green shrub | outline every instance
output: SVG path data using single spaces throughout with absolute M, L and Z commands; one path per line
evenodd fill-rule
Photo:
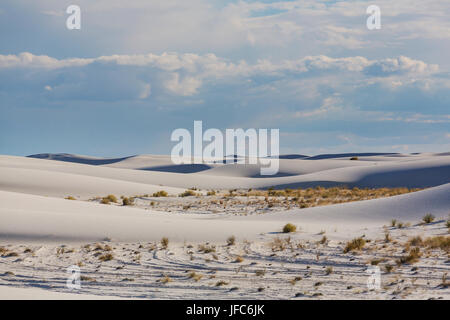
M 424 222 L 424 223 L 428 224 L 434 221 L 435 219 L 435 217 L 431 214 L 429 213 L 425 215 L 422 219 Z

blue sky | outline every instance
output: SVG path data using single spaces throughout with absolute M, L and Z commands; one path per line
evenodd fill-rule
M 278 1 L 168 0 L 164 1 L 120 0 L 35 0 L 1 0 L 0 8 L 0 154 L 24 155 L 47 152 L 63 152 L 103 156 L 120 156 L 146 153 L 167 154 L 171 151 L 170 133 L 177 128 L 192 128 L 194 120 L 203 120 L 205 128 L 280 128 L 280 152 L 307 154 L 343 152 L 450 152 L 450 2 L 437 0 L 357 1 Z M 81 30 L 67 30 L 65 9 L 73 3 L 81 7 Z M 381 8 L 381 30 L 366 29 L 366 9 L 372 3 Z

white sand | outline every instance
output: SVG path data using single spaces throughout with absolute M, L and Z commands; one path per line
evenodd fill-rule
M 343 242 L 362 235 L 370 239 L 383 239 L 384 226 L 394 219 L 411 223 L 411 227 L 390 231 L 402 242 L 412 235 L 446 235 L 445 221 L 450 211 L 450 156 L 446 154 L 363 156 L 358 162 L 336 157 L 319 160 L 283 159 L 281 163 L 282 172 L 291 176 L 267 178 L 254 177 L 259 170 L 251 166 L 221 165 L 196 173 L 175 173 L 148 170 L 153 168 L 169 167 L 168 157 L 161 156 L 139 156 L 104 164 L 103 160 L 67 155 L 62 158 L 71 162 L 7 156 L 0 156 L 0 247 L 4 245 L 11 251 L 23 252 L 25 245 L 31 246 L 36 254 L 0 259 L 0 299 L 7 298 L 9 287 L 12 298 L 72 298 L 64 293 L 65 267 L 83 260 L 87 271 L 100 284 L 91 283 L 80 292 L 84 295 L 105 295 L 118 297 L 169 298 L 190 298 L 194 289 L 198 298 L 292 298 L 297 293 L 288 281 L 298 273 L 309 279 L 302 290 L 303 298 L 312 296 L 316 279 L 331 281 L 321 293 L 327 298 L 390 298 L 393 293 L 396 298 L 449 297 L 448 289 L 438 289 L 439 277 L 450 268 L 441 253 L 425 257 L 420 264 L 424 270 L 417 273 L 421 285 L 411 292 L 405 287 L 397 293 L 387 289 L 380 293 L 355 292 L 342 287 L 349 283 L 364 288 L 366 263 L 375 255 L 369 251 L 350 258 L 342 253 Z M 432 187 L 423 191 L 387 198 L 259 215 L 235 216 L 224 214 L 199 214 L 160 212 L 138 208 L 99 204 L 94 202 L 64 200 L 65 196 L 72 195 L 84 199 L 110 194 L 131 196 L 165 190 L 175 195 L 192 186 L 218 189 L 322 185 L 329 183 L 368 186 Z M 307 249 L 298 249 L 273 256 L 267 244 L 275 237 L 279 237 L 282 226 L 289 221 L 301 228 L 290 236 L 292 240 L 307 243 Z M 97 258 L 80 247 L 83 243 L 100 241 L 108 237 L 114 249 L 115 260 L 98 265 Z M 230 286 L 215 288 L 214 281 L 193 283 L 185 277 L 188 270 L 219 275 L 240 288 L 229 292 Z M 199 244 L 209 242 L 217 246 L 217 263 L 210 254 L 207 260 L 194 249 L 186 249 L 185 243 Z M 257 283 L 268 288 L 262 293 L 258 292 L 252 279 L 257 268 L 271 269 L 273 273 Z M 153 251 L 149 249 L 163 237 L 170 238 L 170 250 Z M 61 243 L 77 248 L 71 256 L 54 256 Z M 427 212 L 436 216 L 437 223 L 426 227 L 416 225 Z M 391 262 L 401 254 L 400 241 L 398 248 L 384 249 Z M 173 284 L 155 284 L 164 272 L 174 278 Z M 238 245 L 230 249 L 223 244 L 231 234 L 237 237 Z M 326 232 L 330 244 L 316 247 L 322 231 Z M 340 271 L 324 279 L 323 269 L 328 265 Z M 45 290 L 28 288 L 30 282 L 27 277 L 41 284 Z M 397 277 L 412 277 L 407 268 L 399 268 Z M 141 244 L 139 263 L 129 259 Z M 245 256 L 245 263 L 240 265 L 233 262 L 237 255 Z M 314 262 L 317 254 L 327 256 L 328 261 Z M 235 271 L 243 265 L 249 270 L 246 276 Z M 124 265 L 132 269 L 125 272 L 113 270 Z M 127 275 L 133 276 L 133 282 L 122 283 Z M 92 160 L 94 165 L 75 163 Z M 6 271 L 14 271 L 14 276 L 6 275 Z M 308 277 L 307 266 L 313 266 Z M 189 250 L 195 251 L 192 260 Z M 432 276 L 425 270 L 434 270 Z

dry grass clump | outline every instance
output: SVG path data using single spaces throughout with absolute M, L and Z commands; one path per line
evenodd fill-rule
M 302 277 L 298 277 L 300 276 L 296 277 L 292 279 L 289 281 L 291 285 L 294 285 L 298 282 L 302 280 Z
M 109 261 L 113 259 L 114 257 L 111 253 L 107 253 L 99 256 L 99 260 L 105 262 L 105 261 Z
M 72 196 L 68 196 L 64 199 L 71 200 L 76 200 L 76 198 Z
M 345 247 L 343 252 L 346 253 L 350 252 L 351 251 L 356 251 L 360 250 L 365 246 L 366 242 L 361 236 L 360 238 L 356 238 L 351 241 L 347 242 L 346 247 Z
M 256 270 L 255 273 L 256 276 L 261 276 L 261 277 L 265 275 L 266 274 L 266 270 L 264 269 L 260 270 Z
M 332 266 L 328 266 L 327 268 L 326 266 L 325 273 L 327 275 L 331 275 L 329 274 L 333 273 L 333 268 Z
M 166 284 L 170 282 L 172 282 L 172 280 L 169 276 L 165 275 L 164 275 L 162 279 L 159 280 L 161 283 Z
M 434 221 L 435 219 L 435 217 L 431 214 L 429 213 L 425 215 L 422 219 L 422 221 L 426 224 L 428 224 Z
M 125 206 L 133 205 L 134 203 L 134 198 L 130 197 L 123 197 L 122 200 L 122 205 Z
M 154 193 L 153 194 L 152 196 L 155 197 L 167 197 L 168 195 L 168 193 L 166 191 L 162 190 Z
M 167 249 L 169 244 L 169 239 L 167 237 L 163 237 L 160 242 L 163 249 Z
M 108 245 L 103 245 L 99 243 L 97 243 L 94 248 L 93 250 L 96 251 L 112 251 L 112 247 Z
M 205 244 L 205 245 L 202 244 L 198 246 L 199 253 L 200 252 L 207 253 L 211 253 L 216 252 L 216 247 L 213 245 L 209 245 Z
M 282 239 L 278 237 L 277 237 L 273 239 L 273 240 L 270 244 L 272 252 L 283 251 L 287 249 L 288 248 L 292 248 L 293 246 L 293 244 L 291 242 L 291 238 L 289 237 Z
M 212 190 L 207 192 L 207 196 L 215 196 L 216 195 L 216 191 Z
M 297 227 L 291 223 L 288 223 L 283 227 L 282 232 L 284 233 L 288 233 L 295 232 L 297 229 Z
M 228 282 L 221 280 L 217 282 L 215 286 L 220 287 L 221 286 L 228 285 Z
M 409 246 L 421 246 L 423 245 L 423 241 L 421 237 L 420 236 L 416 236 L 411 238 L 410 238 L 407 243 L 407 247 L 409 248 Z
M 244 260 L 245 259 L 240 256 L 238 256 L 237 258 L 236 256 L 235 263 L 240 263 L 244 261 Z
M 410 250 L 408 254 L 401 257 L 397 260 L 397 264 L 399 265 L 406 264 L 412 264 L 417 262 L 420 258 L 422 254 L 421 255 L 420 249 L 419 247 L 415 247 L 411 249 Z
M 89 277 L 90 276 L 81 275 L 80 278 L 81 281 L 83 281 L 96 282 L 95 278 Z
M 229 236 L 231 237 L 227 238 L 227 244 L 228 246 L 232 246 L 235 245 L 236 240 L 235 236 Z
M 196 196 L 197 194 L 196 192 L 190 189 L 188 190 L 187 190 L 184 192 L 180 194 L 179 193 L 179 197 L 185 197 L 192 196 Z
M 197 282 L 202 279 L 203 275 L 199 274 L 197 274 L 197 273 L 193 271 L 194 272 L 190 272 L 188 276 L 190 278 L 196 281 Z
M 435 249 L 439 248 L 440 249 L 447 252 L 450 252 L 450 236 L 437 236 L 433 237 L 430 237 L 424 240 L 424 245 L 428 247 L 428 248 Z
M 8 250 L 2 254 L 2 257 L 8 258 L 9 257 L 16 257 L 20 255 L 17 252 L 9 251 Z
M 111 202 L 113 203 L 117 203 L 118 200 L 117 200 L 116 196 L 115 196 L 111 194 L 107 196 L 102 198 L 100 202 L 103 204 L 110 204 Z

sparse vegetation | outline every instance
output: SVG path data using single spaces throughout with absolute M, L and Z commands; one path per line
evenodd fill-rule
M 188 276 L 190 278 L 196 281 L 197 282 L 202 279 L 203 275 L 199 274 L 197 274 L 197 273 L 193 271 L 194 272 L 190 272 Z
M 218 287 L 226 285 L 228 285 L 228 282 L 221 280 L 217 282 L 216 285 Z
M 429 213 L 425 215 L 422 219 L 422 221 L 426 224 L 428 224 L 434 221 L 435 219 L 435 217 L 431 214 Z
M 232 246 L 235 245 L 236 240 L 235 236 L 229 236 L 231 237 L 227 238 L 227 244 L 228 246 Z
M 197 195 L 195 191 L 188 189 L 190 190 L 187 190 L 184 192 L 180 194 L 179 193 L 179 197 L 180 197 L 196 196 Z
M 356 156 L 352 157 L 351 156 L 350 160 L 358 160 L 360 159 Z
M 167 237 L 163 237 L 160 242 L 163 249 L 167 249 L 169 244 L 169 239 Z
M 287 223 L 283 228 L 283 230 L 282 228 L 283 233 L 288 233 L 295 232 L 297 229 L 297 227 L 291 223 Z
M 125 206 L 129 206 L 134 204 L 134 198 L 124 197 L 122 199 L 122 205 Z
M 327 275 L 331 275 L 329 274 L 333 273 L 333 269 L 332 266 L 328 266 L 327 268 L 326 266 L 325 273 Z
M 111 253 L 107 253 L 99 256 L 99 260 L 105 262 L 105 261 L 109 261 L 113 259 L 114 257 Z
M 166 191 L 162 190 L 154 193 L 153 194 L 152 196 L 155 197 L 167 197 L 168 195 L 168 193 Z
M 102 198 L 100 202 L 100 203 L 105 204 L 110 204 L 111 202 L 113 203 L 117 203 L 118 200 L 117 200 L 116 196 L 115 196 L 111 194 L 107 196 Z
M 64 199 L 71 200 L 76 200 L 76 198 L 72 196 L 68 196 Z
M 344 249 L 344 253 L 347 253 L 351 251 L 355 251 L 360 250 L 365 246 L 366 242 L 361 236 L 360 238 L 356 238 L 351 241 L 349 241 L 346 245 Z
M 401 257 L 397 260 L 397 264 L 399 265 L 406 264 L 412 264 L 418 261 L 419 261 L 420 258 L 422 254 L 421 255 L 420 249 L 419 247 L 415 247 L 411 249 L 410 250 L 408 254 Z
M 244 260 L 241 256 L 237 256 L 239 257 L 236 257 L 235 261 L 236 263 L 240 263 L 244 261 Z

